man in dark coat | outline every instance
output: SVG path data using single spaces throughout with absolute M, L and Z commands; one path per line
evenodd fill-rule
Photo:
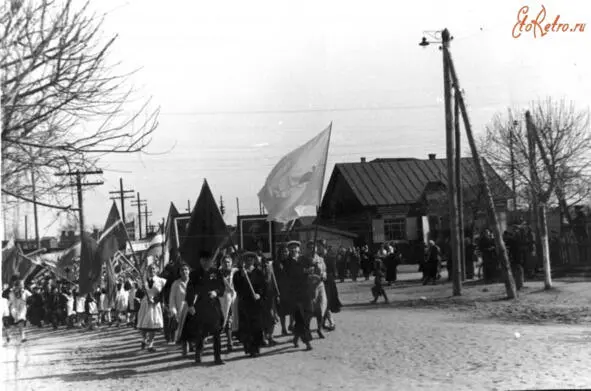
M 222 296 L 225 290 L 225 287 L 221 273 L 218 269 L 214 267 L 214 260 L 209 252 L 203 251 L 200 254 L 200 265 L 190 275 L 186 293 L 186 300 L 188 308 L 188 314 L 183 331 L 182 340 L 193 341 L 196 343 L 195 354 L 195 362 L 200 364 L 204 340 L 207 335 L 213 335 L 214 362 L 218 365 L 225 364 L 221 357 L 221 339 L 220 334 L 223 327 L 223 315 L 220 302 L 218 298 Z
M 301 245 L 298 241 L 293 241 L 287 244 L 290 251 L 290 258 L 292 258 L 288 273 L 290 281 L 290 296 L 293 301 L 293 315 L 294 321 L 293 332 L 294 336 L 293 341 L 295 347 L 299 347 L 298 343 L 300 339 L 306 344 L 306 350 L 312 350 L 310 342 L 312 338 L 309 327 L 309 320 L 313 311 L 312 304 L 312 299 L 310 296 L 308 280 L 309 269 L 314 266 L 306 263 L 306 257 L 300 255 Z
M 265 328 L 265 302 L 267 299 L 267 284 L 265 280 L 265 276 L 261 270 L 255 267 L 255 261 L 257 257 L 256 253 L 248 252 L 243 255 L 243 266 L 240 271 L 234 274 L 233 281 L 238 298 L 239 333 L 239 337 L 244 347 L 245 353 L 253 357 L 260 355 L 260 348 L 263 344 L 263 339 Z
M 276 261 L 273 264 L 273 269 L 277 284 L 280 292 L 278 298 L 278 304 L 277 309 L 280 321 L 282 335 L 288 335 L 288 331 L 286 327 L 286 316 L 293 314 L 292 305 L 289 295 L 289 280 L 288 271 L 290 262 L 289 251 L 286 246 L 283 246 L 279 249 Z
M 325 258 L 326 270 L 326 280 L 324 284 L 326 292 L 328 308 L 327 309 L 324 320 L 323 325 L 325 329 L 330 331 L 334 330 L 336 326 L 332 314 L 340 312 L 342 305 L 339 298 L 336 282 L 337 276 L 337 272 L 336 257 L 332 256 L 328 256 L 326 248 L 326 240 L 318 240 L 318 256 Z

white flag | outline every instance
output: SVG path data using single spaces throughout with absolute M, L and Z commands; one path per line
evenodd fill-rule
M 321 197 L 332 125 L 332 122 L 325 130 L 305 144 L 283 157 L 270 173 L 263 188 L 259 191 L 258 196 L 268 213 L 267 220 L 285 223 L 303 216 L 315 216 Z

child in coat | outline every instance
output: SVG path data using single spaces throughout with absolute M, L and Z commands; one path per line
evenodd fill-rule
M 371 288 L 374 299 L 371 303 L 376 303 L 379 297 L 382 296 L 384 297 L 386 303 L 389 303 L 388 298 L 385 291 L 383 287 L 384 281 L 385 272 L 383 263 L 380 259 L 376 259 L 374 275 L 375 277 L 374 282 L 374 286 Z

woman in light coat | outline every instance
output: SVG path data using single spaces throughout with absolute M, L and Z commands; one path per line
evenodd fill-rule
M 148 344 L 148 349 L 151 353 L 155 351 L 153 345 L 155 332 L 162 330 L 164 325 L 160 294 L 166 282 L 165 279 L 156 276 L 156 266 L 152 264 L 147 267 L 147 278 L 144 279 L 144 284 L 145 294 L 141 301 L 139 310 L 137 315 L 138 319 L 137 327 L 142 333 L 142 340 L 141 345 L 142 351 Z

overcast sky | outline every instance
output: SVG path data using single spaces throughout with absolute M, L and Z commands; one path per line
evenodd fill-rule
M 417 46 L 425 30 L 439 30 L 447 26 L 454 37 L 450 47 L 469 108 L 474 131 L 480 134 L 496 112 L 548 96 L 571 99 L 583 110 L 591 106 L 591 3 L 586 1 L 543 1 L 550 23 L 559 13 L 561 22 L 588 24 L 584 33 L 559 32 L 536 38 L 529 32 L 516 39 L 511 34 L 521 5 L 529 5 L 531 18 L 540 11 L 542 2 L 411 1 L 405 2 L 382 1 L 254 0 L 199 1 L 101 0 L 91 5 L 101 12 L 109 11 L 104 27 L 106 36 L 119 34 L 112 60 L 122 62 L 124 70 L 142 67 L 132 79 L 138 90 L 161 108 L 160 124 L 148 151 L 157 155 L 111 156 L 102 161 L 105 184 L 85 194 L 87 224 L 103 225 L 110 207 L 109 192 L 118 188 L 119 179 L 147 199 L 153 223 L 165 217 L 171 200 L 182 211 L 190 200 L 193 205 L 206 177 L 216 198 L 225 198 L 227 223 L 236 223 L 236 196 L 240 199 L 241 214 L 258 213 L 257 194 L 272 167 L 282 156 L 314 136 L 334 121 L 326 178 L 327 182 L 335 163 L 359 161 L 360 157 L 409 157 L 426 158 L 428 153 L 445 156 L 445 140 L 441 51 L 434 45 L 424 48 Z M 41 234 L 55 234 L 60 228 L 44 215 Z

